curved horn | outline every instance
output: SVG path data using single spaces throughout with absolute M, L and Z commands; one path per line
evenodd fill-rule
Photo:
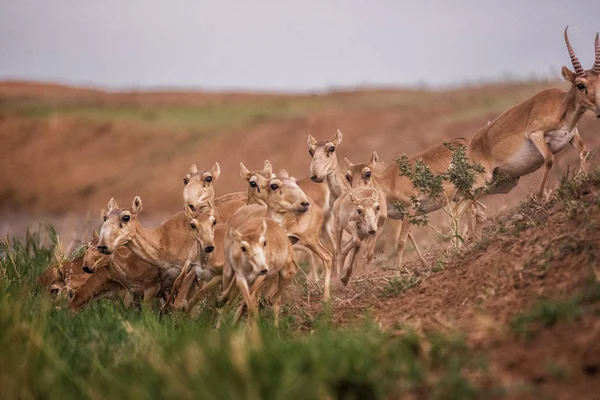
M 572 64 L 575 70 L 575 73 L 579 75 L 584 73 L 584 71 L 571 45 L 569 40 L 567 30 L 568 32 L 568 25 L 565 29 L 564 34 L 564 38 L 568 49 L 569 55 L 571 59 Z
M 597 34 L 595 40 L 595 60 L 594 64 L 592 68 L 593 71 L 600 73 L 600 37 L 598 33 Z

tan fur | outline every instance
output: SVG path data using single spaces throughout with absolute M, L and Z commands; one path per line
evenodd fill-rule
M 89 275 L 82 270 L 83 260 L 83 256 L 80 256 L 70 261 L 67 261 L 56 264 L 49 265 L 43 273 L 38 277 L 38 282 L 41 286 L 49 291 L 52 297 L 56 298 L 77 289 L 86 282 L 89 277 Z
M 103 254 L 96 248 L 98 240 L 96 237 L 89 245 L 84 256 L 83 264 L 83 268 L 86 272 L 94 274 L 101 268 L 105 268 L 108 274 L 107 278 L 119 284 L 132 293 L 141 293 L 143 296 L 143 302 L 145 306 L 151 306 L 156 295 L 160 292 L 164 292 L 170 289 L 173 284 L 174 277 L 166 272 L 162 269 L 146 262 L 125 247 L 118 248 L 113 254 L 109 255 Z M 82 296 L 82 302 L 85 302 L 86 297 Z
M 325 285 L 324 300 L 330 299 L 329 285 L 329 278 L 332 259 L 331 253 L 321 242 L 319 233 L 323 231 L 325 223 L 325 212 L 308 196 L 304 192 L 297 183 L 287 179 L 290 177 L 285 173 L 279 177 L 284 178 L 282 191 L 289 193 L 293 196 L 306 196 L 310 205 L 307 211 L 301 214 L 288 213 L 281 219 L 282 226 L 288 235 L 312 252 L 322 261 L 325 268 Z M 285 197 L 269 197 L 270 189 L 269 185 L 273 177 L 271 165 L 266 159 L 263 171 L 250 171 L 241 163 L 241 176 L 249 182 L 248 200 L 252 204 L 266 204 L 271 201 L 271 209 L 285 209 L 284 205 L 275 203 L 276 199 L 281 199 Z M 311 258 L 310 267 L 310 279 L 317 280 L 316 266 Z M 263 211 L 254 207 L 245 209 L 256 215 L 264 215 Z M 294 186 L 299 187 L 301 191 L 293 190 Z M 286 183 L 290 190 L 285 187 Z
M 111 254 L 121 246 L 125 246 L 143 260 L 166 271 L 173 269 L 180 270 L 187 260 L 190 250 L 197 240 L 189 226 L 189 222 L 184 212 L 180 212 L 170 217 L 158 228 L 151 230 L 144 228 L 138 220 L 138 216 L 142 209 L 142 200 L 136 196 L 130 209 L 119 208 L 113 198 L 109 203 L 108 211 L 101 229 L 98 249 L 105 254 Z
M 369 162 L 356 164 L 346 161 L 347 170 L 346 175 L 354 187 L 367 187 L 372 186 L 377 188 L 385 194 L 388 210 L 388 217 L 394 219 L 402 219 L 402 227 L 397 242 L 397 253 L 394 267 L 399 268 L 402 263 L 403 254 L 410 231 L 409 218 L 406 218 L 393 207 L 396 202 L 403 204 L 411 215 L 417 215 L 409 198 L 413 195 L 418 196 L 425 214 L 438 210 L 446 199 L 453 200 L 456 194 L 456 188 L 451 184 L 447 183 L 443 185 L 444 196 L 440 199 L 432 200 L 417 190 L 409 178 L 400 176 L 397 164 L 389 165 L 381 174 L 376 170 L 377 158 L 375 153 Z M 409 158 L 409 162 L 413 165 L 416 160 L 421 159 L 431 170 L 435 174 L 440 174 L 447 171 L 452 159 L 452 152 L 442 143 L 433 146 Z M 468 146 L 469 142 L 461 138 L 448 141 L 452 146 Z M 411 238 L 424 266 L 426 262 L 412 238 Z M 370 177 L 365 177 L 368 172 Z
M 278 327 L 278 321 L 281 295 L 293 277 L 298 272 L 298 267 L 294 259 L 292 246 L 285 233 L 278 223 L 268 218 L 255 217 L 247 220 L 237 228 L 229 228 L 225 237 L 225 252 L 228 263 L 234 272 L 237 286 L 243 297 L 248 310 L 248 318 L 249 324 L 253 324 L 258 311 L 258 296 L 262 293 L 265 282 L 276 279 L 276 291 L 273 297 L 274 323 Z
M 223 240 L 227 228 L 226 224 L 215 224 L 216 219 L 210 211 L 194 217 L 190 223 L 196 234 L 197 241 L 194 252 L 190 256 L 190 261 L 182 271 L 175 284 L 173 291 L 175 295 L 173 307 L 177 309 L 187 309 L 190 313 L 206 291 L 211 290 L 216 294 L 215 290 L 224 279 L 224 271 L 226 267 Z M 229 273 L 229 279 L 225 279 L 223 286 L 227 286 L 231 277 Z M 197 290 L 195 286 L 198 281 L 202 284 Z
M 577 123 L 586 110 L 593 110 L 600 119 L 600 83 L 599 74 L 591 70 L 576 74 L 563 65 L 562 76 L 573 85 L 568 92 L 556 89 L 545 90 L 511 108 L 477 132 L 471 141 L 468 154 L 471 159 L 486 168 L 477 181 L 478 186 L 485 187 L 487 182 L 492 182 L 499 174 L 508 175 L 509 179 L 500 185 L 494 184 L 489 188 L 489 193 L 508 193 L 518 182 L 520 177 L 528 174 L 544 166 L 544 172 L 536 193 L 539 197 L 543 194 L 548 174 L 553 164 L 554 156 L 568 144 L 575 146 L 580 154 L 581 170 L 585 171 L 589 153 L 576 128 Z
M 371 260 L 374 242 L 377 234 L 385 222 L 387 215 L 387 207 L 384 196 L 375 188 L 358 187 L 345 193 L 336 200 L 333 207 L 336 246 L 335 255 L 337 273 L 343 284 L 347 284 L 354 267 L 356 257 L 362 246 L 369 246 L 368 254 Z M 344 230 L 351 235 L 350 246 L 342 251 L 342 234 Z M 349 265 L 343 275 L 341 270 L 347 255 L 351 251 Z
M 99 267 L 97 271 L 93 274 L 87 274 L 89 278 L 83 285 L 73 292 L 73 296 L 70 300 L 70 306 L 73 312 L 78 313 L 88 304 L 93 301 L 108 298 L 116 298 L 120 297 L 128 300 L 127 292 L 120 283 L 110 278 L 108 271 L 105 267 Z
M 220 175 L 220 166 L 216 162 L 210 171 L 198 171 L 196 165 L 192 165 L 188 173 L 184 178 L 185 187 L 183 192 L 184 204 L 184 210 L 189 219 L 193 218 L 200 207 L 208 202 L 212 203 L 215 208 L 215 215 L 219 222 L 227 222 L 232 215 L 241 207 L 245 205 L 247 200 L 246 196 L 243 192 L 228 194 L 215 198 L 214 191 L 214 184 L 218 179 Z

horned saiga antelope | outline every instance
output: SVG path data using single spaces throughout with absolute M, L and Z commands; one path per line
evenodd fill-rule
M 508 110 L 477 132 L 469 144 L 468 155 L 474 163 L 478 163 L 486 169 L 478 178 L 476 185 L 480 187 L 488 186 L 488 194 L 507 193 L 517 185 L 520 177 L 531 173 L 544 166 L 543 174 L 536 193 L 539 198 L 543 194 L 548 175 L 554 161 L 554 155 L 569 144 L 578 149 L 580 156 L 581 170 L 585 171 L 589 153 L 575 126 L 586 110 L 593 110 L 600 119 L 600 40 L 597 33 L 595 40 L 595 61 L 591 69 L 584 70 L 570 43 L 566 27 L 564 37 L 574 70 L 573 72 L 563 65 L 561 72 L 564 79 L 572 84 L 569 90 L 552 89 L 543 91 Z

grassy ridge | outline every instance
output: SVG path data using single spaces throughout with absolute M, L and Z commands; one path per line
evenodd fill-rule
M 277 332 L 266 315 L 260 323 L 260 346 L 248 341 L 242 328 L 225 328 L 219 331 L 210 327 L 210 315 L 206 311 L 193 320 L 174 315 L 160 319 L 154 310 L 138 312 L 115 302 L 98 302 L 77 315 L 52 303 L 34 280 L 52 259 L 54 246 L 40 247 L 40 233 L 31 233 L 21 240 L 4 240 L 0 247 L 0 327 L 0 390 L 4 398 L 157 398 L 258 399 L 383 398 L 396 397 L 406 393 L 425 394 L 430 398 L 451 399 L 472 398 L 478 393 L 470 378 L 484 375 L 484 364 L 472 356 L 460 336 L 433 335 L 422 337 L 408 331 L 400 336 L 383 332 L 371 322 L 355 329 L 331 329 L 327 312 L 315 320 L 312 334 L 300 333 L 292 328 L 290 317 Z

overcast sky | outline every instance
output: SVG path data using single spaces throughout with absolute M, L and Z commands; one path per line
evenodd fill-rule
M 312 0 L 295 1 L 265 0 L 0 0 L 0 79 L 17 78 L 121 88 L 176 86 L 215 89 L 294 90 L 318 90 L 334 86 L 383 85 L 415 85 L 422 81 L 432 85 L 451 85 L 483 79 L 495 79 L 510 75 L 521 76 L 559 74 L 560 65 L 570 64 L 562 36 L 564 27 L 570 24 L 570 38 L 585 69 L 593 64 L 593 42 L 596 31 L 600 30 L 600 0 L 490 1 Z

